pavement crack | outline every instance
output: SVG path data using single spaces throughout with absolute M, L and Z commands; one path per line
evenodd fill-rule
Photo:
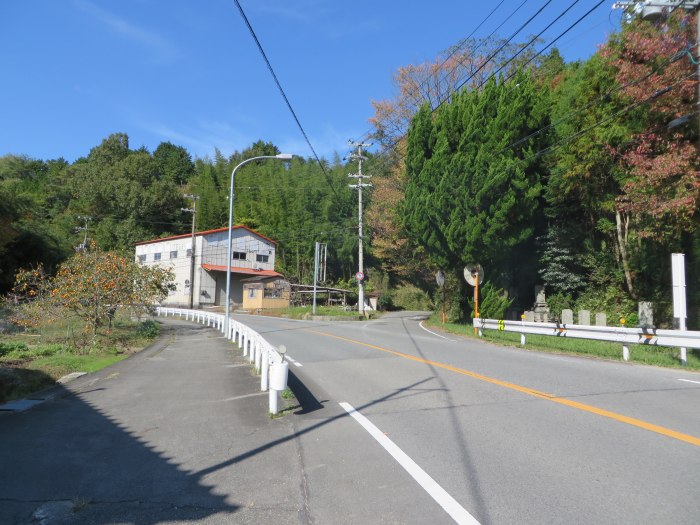
M 291 425 L 295 435 L 296 436 L 294 440 L 297 452 L 300 470 L 300 488 L 302 499 L 302 506 L 299 510 L 299 517 L 302 524 L 309 525 L 313 525 L 315 521 L 311 512 L 309 501 L 309 488 L 308 479 L 305 467 L 305 462 L 303 449 L 296 424 L 295 426 L 293 422 Z

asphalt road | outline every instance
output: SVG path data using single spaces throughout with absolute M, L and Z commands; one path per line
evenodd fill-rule
M 0 415 L 0 524 L 129 524 L 192 523 L 413 524 L 700 523 L 700 416 L 700 374 L 518 350 L 425 331 L 414 314 L 406 313 L 366 322 L 304 322 L 253 316 L 238 316 L 274 344 L 286 344 L 291 364 L 290 384 L 301 404 L 277 419 L 266 417 L 267 399 L 237 350 L 212 329 L 177 320 L 165 320 L 168 336 L 152 348 L 101 372 L 81 377 L 56 393 L 55 399 L 20 413 Z
M 700 374 L 636 365 L 524 351 L 426 331 L 411 313 L 360 323 L 315 323 L 253 317 L 240 317 L 274 344 L 286 344 L 290 357 L 300 365 L 291 368 L 322 406 L 323 422 L 345 411 L 338 405 L 345 402 L 355 408 L 432 479 L 467 515 L 482 524 L 525 523 L 700 523 L 700 441 Z M 328 438 L 317 428 L 299 438 L 308 463 L 310 509 L 318 501 L 337 500 L 336 515 L 318 513 L 319 523 L 435 523 L 470 522 L 461 511 L 451 518 L 442 499 L 434 497 L 357 422 L 355 428 L 343 429 L 342 445 L 333 452 L 342 456 L 341 464 L 327 468 L 316 442 Z M 302 419 L 298 428 L 306 430 L 308 423 Z M 358 516 L 359 500 L 365 513 Z

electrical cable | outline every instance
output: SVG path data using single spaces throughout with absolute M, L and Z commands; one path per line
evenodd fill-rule
M 508 149 L 515 147 L 528 140 L 562 123 L 599 103 L 604 101 L 612 95 L 629 87 L 633 87 L 655 74 L 657 74 L 666 66 L 685 56 L 686 53 L 690 54 L 690 50 L 699 44 L 694 44 L 693 46 L 679 51 L 670 57 L 666 58 L 652 70 L 642 76 L 632 80 L 623 85 L 614 87 L 601 95 L 596 99 L 581 107 L 573 111 L 568 113 L 558 120 L 553 122 L 506 146 L 496 153 L 496 155 Z
M 571 9 L 581 0 L 575 0 L 571 5 L 541 31 L 535 36 L 507 61 L 488 77 L 486 81 L 487 81 L 494 77 L 534 42 L 555 23 L 563 17 Z M 600 0 L 598 4 L 581 17 L 565 31 L 558 36 L 557 40 L 565 34 L 579 23 L 598 7 L 603 4 L 606 0 Z M 524 64 L 520 67 L 523 69 L 537 57 L 541 55 L 544 51 L 556 42 L 555 39 L 546 46 Z M 504 82 L 508 80 L 509 76 Z
M 664 88 L 658 90 L 647 98 L 629 105 L 619 111 L 592 125 L 562 139 L 553 144 L 526 157 L 522 160 L 528 160 L 545 154 L 587 133 L 600 126 L 605 124 L 630 111 L 636 108 L 652 101 L 668 93 L 674 88 L 692 77 L 698 75 L 696 70 L 685 77 Z
M 493 14 L 506 0 L 501 0 L 496 6 L 477 26 L 470 34 L 455 45 L 453 50 L 441 63 L 438 67 L 439 70 L 449 59 L 462 49 L 465 44 L 474 34 Z M 486 42 L 513 16 L 530 0 L 523 0 L 519 6 L 506 17 L 500 25 L 495 28 L 492 32 L 479 43 L 473 51 L 477 51 Z M 374 131 L 371 127 L 355 142 L 363 142 L 370 139 Z M 416 87 L 417 92 L 427 84 L 428 80 L 427 78 Z M 450 71 L 454 72 L 460 66 L 464 65 L 463 61 L 458 60 L 457 65 Z M 444 81 L 450 73 L 446 73 L 442 78 L 438 79 L 438 84 Z
M 596 9 L 606 1 L 602 0 L 572 24 L 564 31 L 558 35 L 558 36 L 545 46 L 535 55 L 529 59 L 522 67 L 521 65 L 522 69 L 543 53 L 559 40 L 559 39 L 565 35 L 583 20 L 587 17 Z M 507 82 L 516 73 L 511 73 L 503 82 Z
M 314 156 L 334 194 L 338 197 L 337 192 L 330 182 L 329 177 L 310 140 L 306 132 L 300 122 L 284 90 L 281 85 L 273 68 L 261 44 L 240 3 L 239 0 L 233 0 L 240 13 L 266 64 L 281 95 L 285 102 L 297 125 Z
M 487 63 L 499 53 L 506 45 L 510 43 L 513 38 L 536 18 L 553 0 L 547 0 L 533 15 L 514 32 L 511 35 L 499 48 L 483 61 L 481 65 L 451 92 L 454 93 L 461 89 L 463 86 L 485 67 Z M 445 101 L 450 99 L 448 97 L 438 104 L 431 113 L 434 113 L 437 109 L 443 105 Z

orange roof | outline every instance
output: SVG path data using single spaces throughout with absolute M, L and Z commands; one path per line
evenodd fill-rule
M 187 234 L 182 234 L 173 236 L 142 241 L 134 243 L 135 246 L 161 242 L 162 241 L 167 241 L 175 239 L 192 237 L 191 233 Z M 254 230 L 242 225 L 237 225 L 232 227 L 232 230 L 243 229 L 248 231 L 276 245 L 279 243 L 265 236 Z M 227 227 L 215 229 L 198 232 L 194 232 L 196 236 L 207 235 L 212 233 L 216 233 L 228 231 L 228 226 Z
M 229 269 L 231 273 L 269 277 L 283 277 L 283 275 L 273 270 L 258 270 L 250 268 L 230 267 Z M 220 271 L 225 272 L 227 267 L 220 265 L 202 264 L 202 268 L 206 270 L 215 271 Z

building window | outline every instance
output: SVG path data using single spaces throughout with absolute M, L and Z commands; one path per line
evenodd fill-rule
M 144 254 L 138 256 L 138 260 L 140 263 L 144 263 L 146 260 L 146 255 Z
M 190 258 L 191 256 L 192 258 L 192 249 L 187 249 L 186 252 L 186 257 Z
M 248 298 L 255 298 L 257 294 L 256 295 L 257 290 L 254 288 L 249 288 L 248 292 L 249 292 L 248 296 L 250 297 Z
M 154 253 L 154 261 L 160 261 L 161 259 L 161 254 L 159 251 L 158 253 Z
M 259 262 L 264 263 L 268 263 L 269 259 L 269 255 L 257 254 L 256 257 L 256 261 Z
M 246 252 L 243 252 L 233 251 L 232 256 L 232 260 L 246 260 L 247 256 Z
M 178 251 L 176 250 L 172 250 L 174 251 L 170 251 L 170 259 L 176 259 L 178 255 Z

